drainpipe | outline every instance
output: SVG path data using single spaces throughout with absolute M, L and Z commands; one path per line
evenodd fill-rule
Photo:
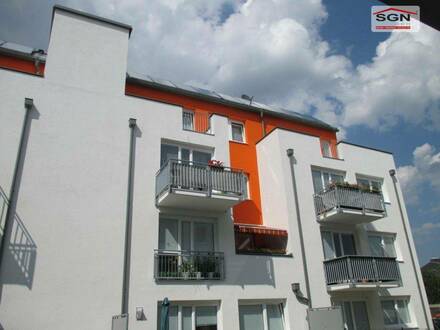
M 289 159 L 292 179 L 292 184 L 294 192 L 294 196 L 296 211 L 297 223 L 300 240 L 301 253 L 304 271 L 305 279 L 305 284 L 306 288 L 308 308 L 312 308 L 312 302 L 310 288 L 308 269 L 307 264 L 304 244 L 304 240 L 299 207 L 299 204 L 297 188 L 295 176 L 294 165 L 295 161 L 294 156 L 294 149 L 287 149 L 286 151 Z
M 410 240 L 407 226 L 406 224 L 401 202 L 397 187 L 397 177 L 395 176 L 396 172 L 393 168 L 389 172 L 393 182 L 393 185 L 397 200 L 399 209 L 400 215 L 402 222 L 410 254 L 412 266 L 414 270 L 415 276 L 416 281 L 424 313 L 425 320 L 429 330 L 430 322 L 430 317 L 426 308 L 424 301 L 420 279 L 418 273 L 418 268 L 416 264 L 415 257 L 412 248 L 410 244 Z
M 125 314 L 128 315 L 129 288 L 130 272 L 131 244 L 132 221 L 133 205 L 133 196 L 134 174 L 135 139 L 136 119 L 131 118 L 129 119 L 130 137 L 129 162 L 128 176 L 127 193 L 126 218 L 125 238 L 124 255 L 123 284 L 122 293 L 122 297 L 121 314 Z
M 31 119 L 30 115 L 33 108 L 33 99 L 25 98 L 24 105 L 26 110 L 23 123 L 17 155 L 12 180 L 10 192 L 9 197 L 9 203 L 6 214 L 3 234 L 1 238 L 0 245 L 0 269 L 2 268 L 3 258 L 4 260 L 5 249 L 7 244 L 6 240 L 7 240 L 12 229 L 13 222 L 15 214 L 16 206 L 18 195 L 18 183 L 19 169 L 22 164 L 24 160 L 24 156 L 23 151 L 25 143 L 26 135 L 27 128 Z

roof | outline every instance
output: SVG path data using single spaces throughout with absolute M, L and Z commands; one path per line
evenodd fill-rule
M 46 58 L 46 54 L 44 50 L 40 49 L 33 48 L 17 44 L 12 42 L 4 41 L 0 40 L 0 53 L 10 55 L 15 57 L 34 60 L 37 59 L 44 62 Z
M 150 76 L 134 73 L 127 73 L 127 81 L 156 89 L 181 95 L 188 96 L 211 102 L 225 105 L 249 111 L 260 113 L 262 112 L 269 115 L 299 122 L 312 126 L 336 132 L 338 131 L 338 129 L 314 117 L 289 110 L 281 107 L 269 105 L 254 101 L 251 102 L 244 99 L 205 89 L 158 78 L 154 78 Z
M 353 143 L 342 140 L 337 143 L 338 144 L 345 144 L 353 146 L 362 148 L 367 149 L 384 153 L 390 154 L 392 155 L 393 153 L 389 151 L 384 150 L 370 147 Z
M 59 10 L 70 13 L 87 18 L 105 23 L 111 25 L 121 28 L 126 29 L 129 31 L 129 36 L 130 36 L 133 29 L 130 25 L 112 20 L 98 16 L 85 12 L 67 7 L 60 5 L 54 5 L 52 13 L 51 28 L 52 29 L 54 14 L 56 10 Z

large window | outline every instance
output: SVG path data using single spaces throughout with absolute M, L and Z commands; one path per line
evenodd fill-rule
M 368 236 L 370 250 L 373 256 L 390 257 L 397 257 L 395 247 L 395 235 L 391 234 L 370 233 Z
M 365 301 L 342 301 L 340 302 L 336 302 L 335 305 L 340 306 L 343 312 L 343 318 L 345 326 L 345 330 L 370 330 L 367 308 Z
M 381 192 L 383 196 L 385 202 L 389 202 L 389 196 L 387 190 L 386 190 L 382 179 L 377 178 L 373 178 L 365 176 L 357 175 L 356 179 L 359 186 L 364 189 L 372 191 Z
M 343 233 L 326 231 L 322 231 L 322 241 L 325 259 L 331 259 L 347 255 L 356 255 L 356 250 L 354 236 L 352 233 Z
M 217 330 L 217 315 L 218 309 L 217 305 L 209 305 L 202 305 L 204 306 L 192 305 L 171 305 L 169 308 L 169 330 Z M 158 307 L 158 329 L 160 329 L 161 304 Z M 179 325 L 179 319 L 180 321 L 180 328 Z
M 203 150 L 195 149 L 190 147 L 173 145 L 171 144 L 161 143 L 161 166 L 163 166 L 168 160 L 173 159 L 177 159 L 192 162 L 204 164 L 208 164 L 212 157 L 212 152 L 207 150 Z
M 250 305 L 239 305 L 239 318 L 240 330 L 284 330 L 283 305 L 281 304 L 254 304 Z
M 231 122 L 231 140 L 238 142 L 245 142 L 244 133 L 244 126 L 242 123 L 236 122 Z
M 215 237 L 216 227 L 214 222 L 208 220 L 171 217 L 161 217 L 159 221 L 159 249 L 173 251 L 179 250 L 194 251 L 203 251 L 207 252 L 215 250 Z
M 410 314 L 408 308 L 408 299 L 386 299 L 381 302 L 383 312 L 383 316 L 385 325 L 390 326 L 405 326 L 411 322 L 410 318 Z
M 313 169 L 312 172 L 313 184 L 315 193 L 319 193 L 326 189 L 331 183 L 342 183 L 344 180 L 344 174 L 341 172 L 336 172 L 327 170 Z

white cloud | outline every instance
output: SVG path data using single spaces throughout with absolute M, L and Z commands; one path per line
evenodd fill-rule
M 421 236 L 426 236 L 431 235 L 437 237 L 438 237 L 438 234 L 434 232 L 437 230 L 440 230 L 440 222 L 432 223 L 433 222 L 428 222 L 426 223 L 425 223 L 421 226 L 414 229 L 413 231 L 416 235 Z
M 353 68 L 350 60 L 344 55 L 337 55 L 319 35 L 319 28 L 328 16 L 321 0 L 209 0 L 148 0 L 95 0 L 91 2 L 67 0 L 77 7 L 90 8 L 91 4 L 97 14 L 114 18 L 133 25 L 134 31 L 130 42 L 129 65 L 131 70 L 184 83 L 189 83 L 238 96 L 244 93 L 255 96 L 257 101 L 280 105 L 295 111 L 310 113 L 332 124 L 346 129 L 354 125 L 364 125 L 376 129 L 384 129 L 394 126 L 401 120 L 440 131 L 440 44 L 440 33 L 422 24 L 421 31 L 417 33 L 394 33 L 377 47 L 377 53 L 370 63 Z
M 400 167 L 397 170 L 398 175 L 402 189 L 405 195 L 406 200 L 408 203 L 417 204 L 419 201 L 419 195 L 423 187 L 430 187 L 435 193 L 440 193 L 440 152 L 437 153 L 435 147 L 427 143 L 426 143 L 416 148 L 413 152 L 413 164 Z

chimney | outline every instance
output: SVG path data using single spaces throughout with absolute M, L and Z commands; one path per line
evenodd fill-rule
M 128 41 L 132 28 L 127 25 L 62 6 L 56 5 L 53 10 L 50 39 L 45 71 L 45 77 L 48 81 L 67 86 L 84 89 L 99 93 L 118 94 L 124 94 L 127 64 Z

